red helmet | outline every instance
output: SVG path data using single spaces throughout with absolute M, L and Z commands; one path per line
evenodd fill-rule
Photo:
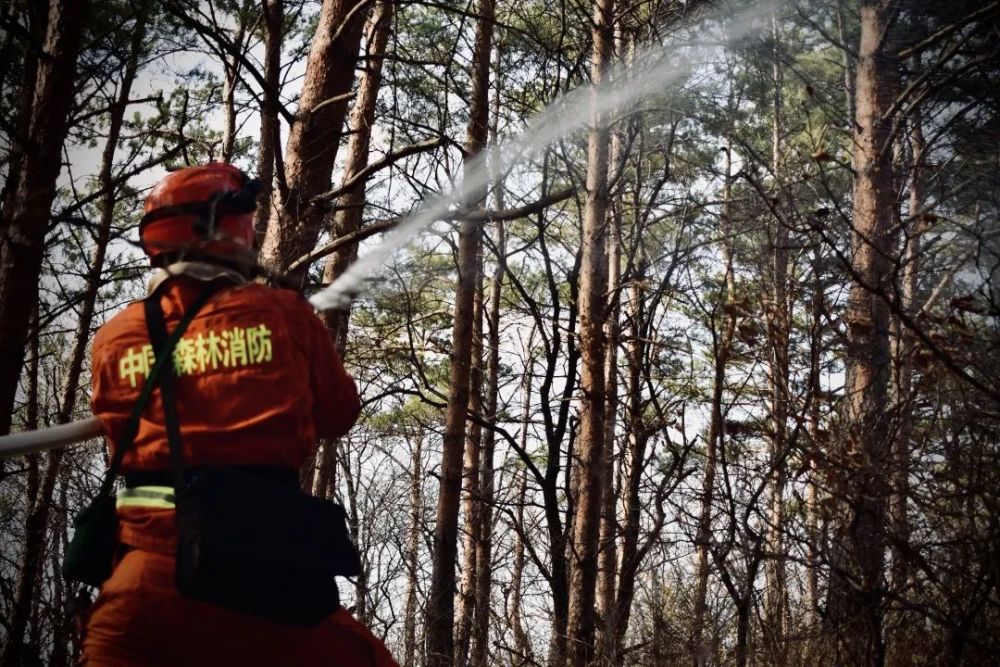
M 198 253 L 252 262 L 254 238 L 253 218 L 261 183 L 256 179 L 250 179 L 239 169 L 227 163 L 211 163 L 206 165 L 180 169 L 169 174 L 155 186 L 145 200 L 144 214 L 139 227 L 140 244 L 152 261 L 161 253 L 194 251 Z

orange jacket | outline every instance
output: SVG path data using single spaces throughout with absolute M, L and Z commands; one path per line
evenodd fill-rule
M 190 324 L 174 351 L 173 360 L 178 379 L 176 391 L 185 465 L 264 465 L 299 469 L 313 451 L 317 437 L 332 438 L 345 434 L 359 415 L 360 404 L 354 382 L 346 372 L 325 327 L 302 297 L 293 292 L 252 283 L 221 286 Z M 142 302 L 134 302 L 99 330 L 92 345 L 92 410 L 103 424 L 112 451 L 122 437 L 128 418 L 153 361 Z M 122 471 L 171 469 L 160 392 L 155 390 L 142 417 L 138 434 L 123 460 Z M 172 553 L 175 533 L 172 511 L 120 508 L 122 542 L 142 549 Z M 177 276 L 159 290 L 167 329 L 172 330 L 205 284 L 185 276 Z
M 173 359 L 178 378 L 177 397 L 186 465 L 263 465 L 300 468 L 314 448 L 317 437 L 334 438 L 347 433 L 361 409 L 353 380 L 347 375 L 326 330 L 305 300 L 294 292 L 250 284 L 220 288 L 191 323 L 174 352 Z M 113 448 L 121 438 L 129 415 L 138 396 L 152 360 L 142 302 L 134 302 L 99 330 L 93 342 L 93 412 L 101 421 Z M 123 470 L 170 469 L 161 401 L 157 390 L 149 402 L 134 443 L 123 462 Z M 204 285 L 187 277 L 175 277 L 160 291 L 167 329 L 173 328 Z

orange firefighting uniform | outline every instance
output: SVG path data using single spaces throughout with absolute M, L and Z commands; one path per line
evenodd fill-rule
M 238 274 L 203 263 L 171 266 L 172 277 L 160 290 L 165 322 L 171 330 L 210 278 L 244 284 L 223 284 L 202 309 L 179 342 L 173 355 L 185 466 L 263 465 L 298 469 L 313 450 L 317 437 L 333 438 L 347 433 L 361 409 L 354 382 L 344 369 L 327 332 L 306 301 L 293 292 L 243 282 Z M 173 509 L 123 501 L 120 494 L 118 512 L 123 556 L 93 605 L 83 641 L 84 665 L 330 665 L 383 667 L 396 664 L 379 640 L 341 608 L 314 628 L 305 629 L 286 626 L 182 597 L 174 587 L 175 522 Z M 142 303 L 136 301 L 99 330 L 92 345 L 93 413 L 101 420 L 112 448 L 121 440 L 129 414 L 153 362 Z M 124 472 L 170 470 L 169 454 L 160 395 L 154 392 L 122 467 Z M 162 269 L 153 281 L 160 282 L 168 276 Z

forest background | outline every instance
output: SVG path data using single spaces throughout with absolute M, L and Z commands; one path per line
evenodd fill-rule
M 363 395 L 363 417 L 348 437 L 321 445 L 301 479 L 306 490 L 343 502 L 365 566 L 361 577 L 341 582 L 342 601 L 407 665 L 853 665 L 988 664 L 1000 651 L 1000 225 L 1000 2 L 981 0 L 794 0 L 753 4 L 670 0 L 468 0 L 205 0 L 6 0 L 0 8 L 0 226 L 0 433 L 65 423 L 89 414 L 88 344 L 95 329 L 142 292 L 149 268 L 136 243 L 143 196 L 166 169 L 216 160 L 234 162 L 266 183 L 256 219 L 262 266 L 269 278 L 312 295 L 425 201 L 451 191 L 484 155 L 490 178 L 377 270 L 351 308 L 323 315 Z M 94 591 L 77 590 L 58 575 L 74 515 L 95 492 L 107 459 L 96 440 L 85 446 L 0 461 L 0 630 L 3 665 L 70 665 L 80 646 L 76 615 Z M 664 59 L 677 65 L 654 92 L 602 114 L 580 108 L 586 130 L 564 134 L 514 164 L 490 160 L 490 147 L 506 142 L 563 93 L 590 84 L 633 85 Z

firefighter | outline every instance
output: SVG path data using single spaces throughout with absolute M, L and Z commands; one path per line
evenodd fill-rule
M 208 466 L 234 466 L 292 480 L 314 449 L 317 438 L 336 438 L 348 432 L 360 412 L 356 386 L 343 367 L 326 329 L 300 294 L 250 281 L 255 263 L 253 213 L 259 185 L 232 165 L 216 163 L 173 171 L 155 186 L 147 198 L 139 235 L 142 247 L 157 270 L 149 285 L 150 294 L 159 294 L 164 320 L 171 329 L 208 282 L 218 285 L 173 349 L 177 409 L 183 438 L 183 461 L 188 470 Z M 118 495 L 119 539 L 118 562 L 91 609 L 83 642 L 84 665 L 395 665 L 382 643 L 341 607 L 314 627 L 294 627 L 180 596 L 174 582 L 176 531 L 172 497 L 171 465 L 162 402 L 154 395 L 122 463 L 126 488 Z M 104 428 L 112 452 L 118 443 L 153 361 L 142 301 L 132 303 L 97 332 L 92 347 L 92 409 Z

